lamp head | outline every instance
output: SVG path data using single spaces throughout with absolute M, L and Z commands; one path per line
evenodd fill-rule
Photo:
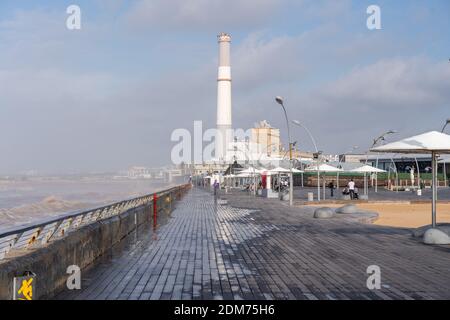
M 283 106 L 283 102 L 284 102 L 282 97 L 280 96 L 276 96 L 275 99 L 275 101 L 279 104 Z

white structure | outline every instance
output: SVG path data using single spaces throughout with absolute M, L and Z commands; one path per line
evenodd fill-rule
M 431 154 L 432 162 L 432 228 L 427 230 L 424 235 L 424 242 L 427 244 L 450 244 L 450 232 L 446 228 L 445 233 L 437 227 L 436 215 L 437 189 L 437 155 L 450 154 L 450 135 L 435 131 L 431 131 L 395 142 L 389 143 L 385 145 L 371 149 L 370 151 L 377 152 L 400 153 L 422 153 Z
M 227 146 L 233 139 L 231 130 L 232 126 L 231 99 L 231 77 L 230 54 L 231 35 L 224 33 L 220 33 L 218 36 L 219 50 L 218 84 L 217 99 L 217 125 L 218 135 L 216 138 L 216 143 L 215 147 L 216 153 L 216 157 L 219 161 L 225 159 Z

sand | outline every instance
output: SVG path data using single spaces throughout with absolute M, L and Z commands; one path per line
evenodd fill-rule
M 379 218 L 373 223 L 377 225 L 398 227 L 411 228 L 416 228 L 422 226 L 431 224 L 431 203 L 417 204 L 395 203 L 362 203 L 357 205 L 357 207 L 365 210 L 377 212 L 379 214 Z M 437 223 L 445 222 L 450 223 L 450 203 L 445 203 L 443 204 L 437 203 Z M 320 206 L 332 207 L 334 208 L 343 206 L 340 204 L 327 204 Z
M 413 228 L 431 224 L 431 204 L 386 204 L 369 203 L 357 205 L 363 209 L 377 212 L 379 214 L 379 218 L 373 223 L 377 225 L 400 227 Z M 450 222 L 450 204 L 437 204 L 437 222 Z

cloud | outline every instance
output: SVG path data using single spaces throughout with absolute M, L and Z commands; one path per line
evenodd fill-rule
M 440 106 L 450 100 L 450 70 L 447 63 L 433 63 L 423 58 L 414 57 L 407 59 L 386 59 L 367 66 L 356 68 L 351 72 L 337 80 L 333 83 L 321 89 L 318 95 L 331 104 L 351 101 L 354 108 L 364 107 L 379 110 L 395 108 L 399 111 L 424 108 L 432 109 Z
M 126 19 L 130 24 L 138 27 L 162 29 L 185 30 L 198 30 L 206 28 L 215 32 L 226 27 L 235 29 L 238 28 L 259 25 L 264 22 L 279 9 L 282 0 L 249 0 L 245 1 L 237 0 L 174 0 L 170 1 L 160 0 L 139 0 L 134 3 L 127 15 Z
M 338 152 L 352 145 L 359 145 L 363 152 L 373 137 L 389 129 L 398 130 L 402 136 L 416 134 L 420 131 L 436 130 L 447 116 L 450 97 L 450 69 L 447 62 L 437 63 L 421 57 L 407 58 L 383 59 L 372 64 L 355 68 L 339 78 L 303 93 L 297 94 L 292 90 L 289 103 L 292 118 L 300 118 L 306 125 L 311 127 L 322 149 L 332 152 Z M 309 146 L 309 141 L 304 136 L 303 145 Z
M 302 120 L 313 133 L 321 149 L 327 152 L 339 152 L 354 144 L 364 146 L 377 134 L 391 128 L 406 133 L 439 126 L 441 119 L 448 117 L 449 85 L 450 81 L 448 63 L 435 63 L 407 40 L 399 41 L 398 33 L 371 33 L 351 28 L 352 23 L 333 18 L 333 12 L 340 16 L 347 6 L 346 1 L 320 8 L 311 1 L 302 1 L 293 8 L 304 9 L 290 15 L 289 27 L 270 20 L 285 2 L 275 0 L 242 2 L 208 1 L 134 1 L 128 14 L 104 0 L 99 0 L 100 5 L 106 5 L 110 10 L 97 21 L 89 14 L 80 33 L 70 33 L 64 28 L 65 12 L 21 11 L 0 22 L 0 149 L 9 156 L 0 163 L 0 172 L 30 169 L 59 170 L 73 169 L 85 170 L 120 169 L 134 164 L 153 165 L 168 163 L 171 149 L 170 134 L 174 128 L 192 128 L 193 120 L 203 120 L 205 128 L 215 126 L 216 106 L 217 46 L 215 34 L 223 30 L 221 25 L 233 24 L 241 30 L 232 34 L 233 115 L 234 127 L 246 128 L 262 118 L 286 132 L 281 111 L 274 101 L 274 95 L 284 95 L 290 118 Z M 305 132 L 296 127 L 293 132 L 301 147 L 312 150 Z M 123 27 L 124 20 L 115 18 L 124 13 L 128 21 L 145 28 L 145 33 Z M 320 21 L 307 26 L 296 23 L 307 15 L 318 17 Z M 107 19 L 110 11 L 114 13 L 114 23 Z
M 292 80 L 299 80 L 306 70 L 306 66 L 302 62 L 298 60 L 300 49 L 298 45 L 299 39 L 295 37 L 282 36 L 269 39 L 261 32 L 251 34 L 240 43 L 232 52 L 232 65 L 235 82 L 239 90 L 246 91 L 275 83 L 286 82 Z

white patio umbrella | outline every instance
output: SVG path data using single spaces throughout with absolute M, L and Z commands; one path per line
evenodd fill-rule
M 431 131 L 418 135 L 371 149 L 371 151 L 376 152 L 403 153 L 412 153 L 431 154 L 432 162 L 432 228 L 436 228 L 436 210 L 437 188 L 437 158 L 438 154 L 446 154 L 450 153 L 450 135 L 435 131 Z
M 364 194 L 367 195 L 368 193 L 368 186 L 366 173 L 382 173 L 387 171 L 368 165 L 363 165 L 363 166 L 350 170 L 350 172 L 360 173 L 364 173 Z
M 242 175 L 247 175 L 247 177 L 250 177 L 253 182 L 254 187 L 254 191 L 253 194 L 256 195 L 257 175 L 261 174 L 262 171 L 250 166 L 248 168 L 241 171 L 240 171 L 239 175 L 241 175 L 241 177 L 245 177 Z
M 305 171 L 315 171 L 319 170 L 321 172 L 342 172 L 343 170 L 339 168 L 326 164 L 322 164 L 317 167 L 317 165 L 308 166 L 306 169 L 305 167 Z
M 270 172 L 275 173 L 290 173 L 290 171 L 291 170 L 280 167 L 279 167 L 269 170 Z
M 250 167 L 241 171 L 240 172 L 240 173 L 244 173 L 253 174 L 259 173 L 261 172 L 257 169 L 253 167 Z
M 234 177 L 240 177 L 242 178 L 249 177 L 252 175 L 249 173 L 241 172 Z
M 281 183 L 280 175 L 283 173 L 290 173 L 290 171 L 291 170 L 280 167 L 277 167 L 268 171 L 273 174 L 277 174 L 278 178 L 278 185 L 281 187 L 280 181 Z M 281 194 L 280 195 L 281 197 Z
M 305 171 L 324 172 L 342 172 L 343 170 L 339 168 L 326 164 L 320 164 L 319 166 L 315 165 L 311 165 L 306 168 L 305 167 Z M 325 181 L 327 180 L 323 179 L 323 200 L 325 200 Z M 320 184 L 319 180 L 318 183 L 319 184 Z

